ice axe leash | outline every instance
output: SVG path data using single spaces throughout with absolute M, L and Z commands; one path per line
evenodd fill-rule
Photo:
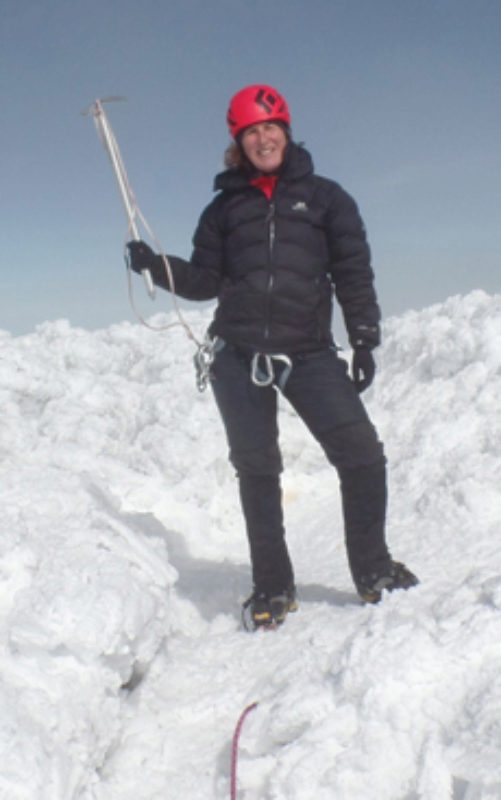
M 206 388 L 209 368 L 212 361 L 212 342 L 207 337 L 203 343 L 199 341 L 184 318 L 178 304 L 172 270 L 167 257 L 137 204 L 114 133 L 103 108 L 103 103 L 123 101 L 124 97 L 108 97 L 95 100 L 82 114 L 93 116 L 96 129 L 112 164 L 121 197 L 128 220 L 127 239 L 140 240 L 137 223 L 137 219 L 141 222 L 162 258 L 165 268 L 173 305 L 179 321 L 158 328 L 149 324 L 136 309 L 132 290 L 131 271 L 127 249 L 124 250 L 127 267 L 129 298 L 135 314 L 145 326 L 153 330 L 162 331 L 179 324 L 183 327 L 189 339 L 195 343 L 197 350 L 194 360 L 197 372 L 197 387 L 201 392 Z M 146 269 L 142 271 L 147 291 L 152 300 L 155 296 L 155 290 L 150 272 Z

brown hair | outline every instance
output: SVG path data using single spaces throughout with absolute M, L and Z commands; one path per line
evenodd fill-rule
M 242 168 L 247 160 L 243 152 L 240 144 L 236 141 L 232 141 L 225 150 L 224 155 L 224 166 L 228 169 L 237 169 Z

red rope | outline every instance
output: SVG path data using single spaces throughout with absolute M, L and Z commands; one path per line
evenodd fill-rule
M 238 746 L 241 730 L 246 717 L 250 711 L 257 707 L 258 703 L 254 702 L 247 707 L 241 714 L 234 732 L 232 746 L 231 777 L 231 800 L 237 800 L 237 772 L 238 750 Z

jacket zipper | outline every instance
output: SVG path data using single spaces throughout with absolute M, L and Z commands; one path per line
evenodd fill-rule
M 266 219 L 266 223 L 268 227 L 268 245 L 269 267 L 269 274 L 267 290 L 267 304 L 265 325 L 264 334 L 265 339 L 269 338 L 269 332 L 271 295 L 272 295 L 274 285 L 273 262 L 273 254 L 275 238 L 275 204 L 270 201 L 269 210 Z

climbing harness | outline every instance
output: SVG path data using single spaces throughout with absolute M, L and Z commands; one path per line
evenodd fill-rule
M 197 386 L 201 392 L 207 387 L 210 351 L 207 341 L 200 343 L 183 316 L 178 304 L 172 270 L 167 257 L 139 208 L 132 190 L 117 142 L 103 108 L 103 103 L 126 100 L 122 97 L 108 97 L 95 100 L 82 114 L 93 116 L 96 129 L 111 161 L 128 221 L 127 237 L 125 244 L 125 259 L 127 266 L 128 294 L 132 309 L 141 323 L 150 329 L 158 332 L 166 330 L 177 325 L 182 325 L 189 339 L 198 347 L 194 359 L 197 366 Z M 164 265 L 177 321 L 158 327 L 153 326 L 146 321 L 136 308 L 133 296 L 130 261 L 126 243 L 129 239 L 140 240 L 137 221 L 141 222 L 160 254 Z M 155 292 L 150 272 L 146 269 L 142 273 L 149 296 L 154 300 Z
M 266 354 L 257 352 L 253 356 L 251 362 L 251 380 L 256 386 L 263 387 L 271 385 L 275 381 L 276 375 L 273 361 L 285 364 L 285 368 L 281 372 L 277 381 L 277 385 L 282 391 L 292 370 L 292 361 L 286 354 Z
M 291 358 L 284 354 L 266 354 L 257 352 L 252 355 L 250 363 L 250 375 L 252 383 L 261 388 L 275 384 L 278 389 L 283 390 L 291 372 L 293 365 Z M 198 348 L 194 358 L 197 380 L 197 387 L 202 393 L 208 384 L 210 373 L 210 369 L 217 353 L 221 351 L 226 345 L 225 340 L 217 336 L 212 338 L 207 334 L 203 342 Z M 273 361 L 285 365 L 277 377 Z
M 259 705 L 256 701 L 245 708 L 240 716 L 236 726 L 233 738 L 232 747 L 231 773 L 230 796 L 231 800 L 236 800 L 237 796 L 237 774 L 238 752 L 238 748 L 239 740 L 243 724 L 248 714 Z

